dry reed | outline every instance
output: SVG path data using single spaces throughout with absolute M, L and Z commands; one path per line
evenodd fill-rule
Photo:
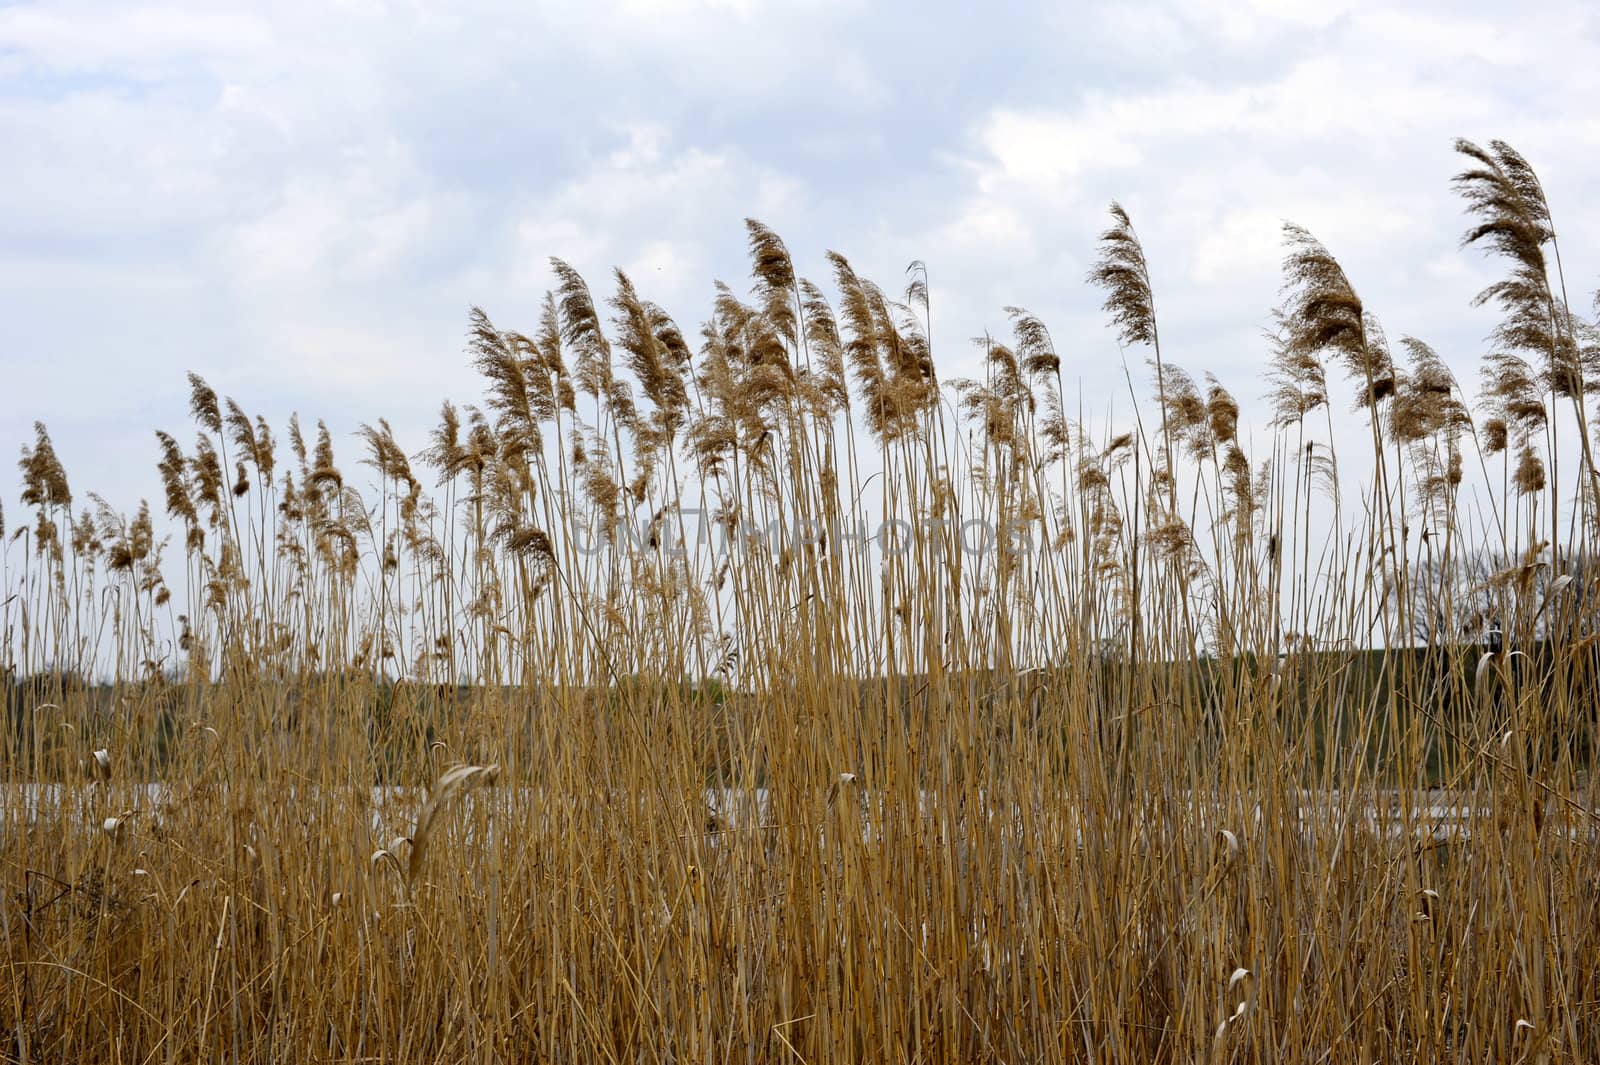
M 1127 213 L 1115 205 L 1093 276 L 1122 343 L 1150 351 L 1158 421 L 1091 427 L 1045 324 L 1015 307 L 1011 340 L 982 337 L 981 380 L 939 382 L 932 354 L 928 270 L 916 263 L 901 302 L 830 254 L 837 311 L 768 228 L 751 221 L 752 301 L 723 286 L 695 342 L 619 272 L 606 303 L 564 262 L 529 335 L 470 313 L 466 355 L 487 381 L 482 406 L 445 405 L 426 449 L 412 454 L 383 421 L 361 427 L 362 469 L 339 466 L 328 428 L 282 434 L 191 376 L 193 444 L 156 434 L 170 545 L 145 507 L 128 520 L 95 496 L 82 508 L 42 424 L 22 454 L 22 509 L 2 555 L 6 756 L 0 764 L 0 1055 L 8 1061 L 1582 1061 L 1600 1059 L 1600 818 L 1591 769 L 1597 729 L 1596 488 L 1584 407 L 1594 390 L 1593 327 L 1567 305 L 1545 193 L 1520 155 L 1462 143 L 1470 233 L 1512 270 L 1480 298 L 1505 313 L 1475 405 L 1428 346 L 1407 337 L 1402 366 L 1330 249 L 1292 226 L 1270 359 L 1272 427 L 1254 435 L 1222 381 L 1198 382 L 1159 350 L 1150 266 Z M 1350 377 L 1373 475 L 1343 498 L 1328 366 Z

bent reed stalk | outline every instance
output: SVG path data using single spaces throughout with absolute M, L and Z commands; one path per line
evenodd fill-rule
M 1460 144 L 1469 234 L 1510 268 L 1480 299 L 1504 312 L 1474 398 L 1423 340 L 1390 341 L 1332 252 L 1303 228 L 1287 226 L 1283 301 L 1268 339 L 1271 423 L 1252 436 L 1224 383 L 1182 369 L 1180 336 L 1158 351 L 1153 269 L 1128 214 L 1115 204 L 1092 275 L 1127 353 L 1150 356 L 1151 392 L 1121 426 L 1094 423 L 1044 322 L 1010 307 L 1011 338 L 982 337 L 979 379 L 940 381 L 932 348 L 929 270 L 917 262 L 898 300 L 830 252 L 832 296 L 797 272 L 778 234 L 750 221 L 751 297 L 719 284 L 709 320 L 688 335 L 619 270 L 604 303 L 565 262 L 526 334 L 472 310 L 465 349 L 487 385 L 481 406 L 444 405 L 425 449 L 408 451 L 385 421 L 361 426 L 361 471 L 338 464 L 326 425 L 272 427 L 191 376 L 192 443 L 157 433 L 166 518 L 75 495 L 43 424 L 21 455 L 23 521 L 1 534 L 7 756 L 0 765 L 0 1052 L 7 1061 L 1582 1061 L 1600 1058 L 1600 798 L 1595 792 L 1600 492 L 1585 407 L 1600 385 L 1597 327 L 1568 305 L 1550 210 L 1531 167 L 1509 146 Z M 1341 371 L 1355 396 L 1352 416 L 1334 412 Z

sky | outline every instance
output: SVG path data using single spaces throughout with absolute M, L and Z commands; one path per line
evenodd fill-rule
M 347 467 L 357 456 L 356 425 L 387 417 L 405 446 L 420 450 L 441 401 L 474 402 L 482 393 L 462 349 L 469 307 L 480 304 L 501 327 L 533 330 L 552 255 L 573 263 L 603 296 L 617 266 L 693 335 L 710 310 L 714 280 L 749 289 L 743 218 L 758 217 L 785 238 L 802 272 L 824 282 L 830 248 L 893 292 L 913 258 L 929 266 L 935 356 L 943 379 L 977 371 L 971 336 L 1006 333 L 1008 304 L 1043 316 L 1087 409 L 1125 402 L 1124 358 L 1144 387 L 1143 352 L 1122 353 L 1085 278 L 1111 199 L 1128 207 L 1151 262 L 1165 357 L 1199 375 L 1210 370 L 1259 413 L 1269 316 L 1279 297 L 1282 222 L 1303 224 L 1332 249 L 1389 335 L 1428 340 L 1470 384 L 1494 318 L 1470 301 L 1501 269 L 1458 242 L 1467 222 L 1451 189 L 1454 138 L 1508 140 L 1538 167 L 1552 204 L 1574 302 L 1587 312 L 1600 273 L 1600 15 L 1591 5 L 1353 5 L 1334 0 L 1163 0 L 1109 5 L 599 0 L 584 5 L 348 2 L 180 5 L 0 2 L 0 441 L 12 454 L 45 421 L 79 496 L 97 490 L 122 510 L 158 497 L 156 428 L 189 438 L 186 371 L 281 427 L 290 412 L 329 422 Z M 15 524 L 18 478 L 0 474 L 0 497 Z

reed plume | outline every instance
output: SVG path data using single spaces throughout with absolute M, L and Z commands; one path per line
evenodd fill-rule
M 1439 351 L 1400 333 L 1394 349 L 1329 250 L 1290 226 L 1283 305 L 1266 341 L 1266 421 L 1212 374 L 1184 370 L 1159 348 L 1146 250 L 1116 205 L 1092 275 L 1118 342 L 1150 345 L 1155 379 L 1113 414 L 1065 387 L 1069 356 L 1039 316 L 1008 306 L 1009 336 L 981 335 L 971 381 L 936 372 L 927 268 L 913 263 L 899 301 L 833 253 L 827 287 L 804 280 L 775 232 L 748 221 L 753 295 L 720 284 L 688 336 L 621 271 L 604 302 L 564 263 L 524 333 L 473 308 L 462 351 L 483 398 L 442 405 L 414 455 L 401 422 L 361 421 L 347 475 L 327 422 L 269 422 L 191 378 L 196 436 L 155 435 L 163 507 L 75 496 L 42 424 L 18 463 L 29 520 L 0 536 L 0 1023 L 8 1056 L 30 1061 L 534 1059 L 544 1061 L 1188 1061 L 1202 1059 L 1465 1061 L 1600 1058 L 1594 837 L 1600 611 L 1584 565 L 1597 536 L 1555 463 L 1574 442 L 1555 425 L 1550 360 L 1505 332 L 1464 389 Z M 1498 174 L 1468 182 L 1555 259 L 1537 179 L 1496 147 Z M 1375 452 L 1349 462 L 1347 421 L 1329 409 L 1329 363 L 1351 374 Z M 1550 327 L 1592 347 L 1585 322 L 1555 316 Z
M 1157 344 L 1158 336 L 1150 275 L 1143 247 L 1124 208 L 1114 201 L 1109 209 L 1113 222 L 1099 237 L 1099 255 L 1088 276 L 1088 281 L 1106 293 L 1103 308 L 1108 314 L 1121 342 L 1126 345 Z
M 35 443 L 32 447 L 24 446 L 18 464 L 23 480 L 22 502 L 26 505 L 42 508 L 58 507 L 65 508 L 71 506 L 72 494 L 65 470 L 55 451 L 47 430 L 42 422 L 34 422 Z
M 1323 352 L 1332 352 L 1359 385 L 1357 407 L 1376 411 L 1376 405 L 1394 391 L 1394 370 L 1386 347 L 1372 331 L 1373 323 L 1340 264 L 1324 246 L 1306 230 L 1289 222 L 1283 227 L 1288 250 L 1283 267 L 1286 300 L 1283 317 L 1285 357 L 1303 367 L 1318 361 Z

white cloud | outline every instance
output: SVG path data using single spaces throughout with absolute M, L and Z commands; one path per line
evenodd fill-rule
M 0 50 L 21 53 L 36 67 L 56 72 L 115 71 L 124 76 L 159 76 L 164 66 L 178 59 L 202 57 L 212 60 L 245 53 L 257 53 L 275 44 L 275 34 L 265 18 L 246 12 L 227 12 L 206 7 L 91 5 L 82 4 L 48 8 L 30 4 L 0 8 Z
M 1455 250 L 1463 220 L 1448 181 L 1459 165 L 1450 148 L 1455 136 L 1503 137 L 1520 144 L 1551 178 L 1569 175 L 1580 184 L 1566 192 L 1551 184 L 1559 220 L 1588 234 L 1600 220 L 1581 192 L 1594 182 L 1591 120 L 1549 99 L 1579 99 L 1600 58 L 1593 34 L 1574 33 L 1577 8 L 1522 21 L 1415 9 L 1339 9 L 1319 4 L 1225 4 L 1181 0 L 1126 9 L 1110 23 L 1119 30 L 1146 25 L 1175 69 L 1141 88 L 1096 86 L 1051 105 L 994 106 L 969 138 L 967 193 L 952 210 L 956 221 L 930 232 L 961 260 L 983 243 L 1018 276 L 1048 270 L 1073 292 L 1054 299 L 1049 311 L 1065 318 L 1093 305 L 1097 298 L 1052 262 L 1051 248 L 1066 242 L 1088 251 L 1113 197 L 1129 207 L 1151 259 L 1165 335 L 1193 370 L 1211 367 L 1236 376 L 1259 371 L 1265 352 L 1257 336 L 1278 296 L 1281 222 L 1291 219 L 1313 230 L 1344 262 L 1358 288 L 1396 336 L 1411 331 L 1435 338 L 1464 377 L 1472 377 L 1487 319 L 1467 305 L 1486 275 L 1476 253 Z M 1090 388 L 1121 388 L 1115 349 L 1103 331 L 1073 338 L 1093 353 L 1085 360 Z M 1264 61 L 1244 62 L 1253 42 L 1269 52 Z M 1220 48 L 1221 63 L 1201 57 Z
M 130 367 L 181 392 L 183 369 L 203 368 L 221 388 L 262 390 L 264 405 L 404 424 L 476 389 L 459 354 L 465 308 L 478 302 L 508 327 L 531 326 L 554 254 L 580 267 L 603 299 L 618 263 L 692 335 L 718 277 L 742 289 L 745 215 L 773 224 L 813 276 L 825 274 L 820 251 L 835 247 L 894 292 L 909 258 L 927 259 L 934 284 L 935 340 L 946 377 L 970 371 L 969 335 L 1004 328 L 1006 303 L 1042 313 L 1094 407 L 1122 391 L 1121 360 L 1083 277 L 1110 198 L 1127 204 L 1150 251 L 1164 326 L 1177 362 L 1248 385 L 1262 362 L 1257 336 L 1277 295 L 1280 221 L 1305 223 L 1334 249 L 1392 333 L 1422 333 L 1461 368 L 1475 360 L 1487 320 L 1465 305 L 1493 268 L 1454 247 L 1463 221 L 1448 188 L 1452 136 L 1507 137 L 1536 161 L 1550 189 L 1576 283 L 1592 284 L 1600 211 L 1590 207 L 1600 122 L 1586 107 L 1600 81 L 1594 18 L 1575 4 L 1508 13 L 1262 0 L 1163 0 L 1069 21 L 1045 11 L 928 12 L 911 21 L 857 2 L 728 0 L 527 5 L 512 12 L 379 1 L 246 7 L 68 3 L 0 7 L 0 269 L 5 378 L 26 384 L 26 401 L 0 411 L 0 440 L 24 440 L 32 418 L 132 420 L 166 386 L 129 386 Z M 182 420 L 182 402 L 147 415 L 155 423 Z
M 661 129 L 627 129 L 627 146 L 608 153 L 573 181 L 529 199 L 515 227 L 517 238 L 511 257 L 519 266 L 519 285 L 536 292 L 551 283 L 544 264 L 551 255 L 569 261 L 599 289 L 609 288 L 606 272 L 614 265 L 625 263 L 644 295 L 685 316 L 691 325 L 707 303 L 715 271 L 707 247 L 740 242 L 743 217 L 775 219 L 795 211 L 803 198 L 799 185 L 733 150 L 715 151 L 669 144 Z

